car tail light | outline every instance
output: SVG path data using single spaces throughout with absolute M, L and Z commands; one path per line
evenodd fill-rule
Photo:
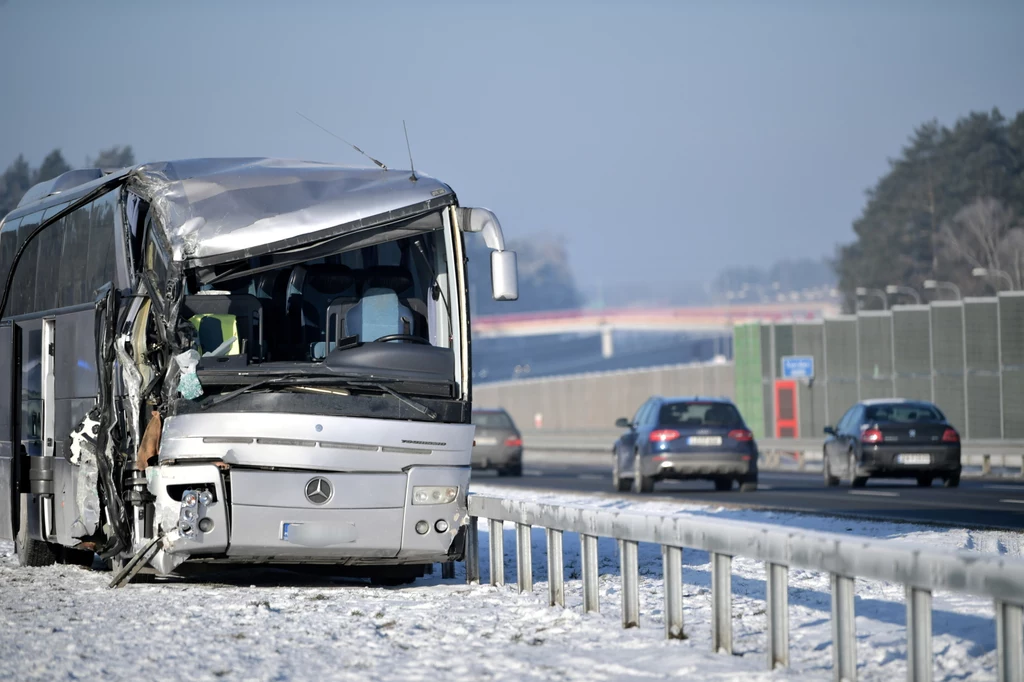
M 680 434 L 678 431 L 671 429 L 659 429 L 651 432 L 649 439 L 652 442 L 665 442 L 674 440 L 680 438 Z
M 861 436 L 861 441 L 865 443 L 879 443 L 883 441 L 884 437 L 881 431 L 877 429 L 866 429 Z
M 522 446 L 523 442 L 521 438 L 514 436 L 510 436 L 512 437 L 507 438 L 503 445 L 513 447 L 517 447 Z
M 955 430 L 951 428 L 947 428 L 944 432 L 942 436 L 942 442 L 951 443 L 957 443 L 961 441 L 958 434 Z
M 753 440 L 753 434 L 749 430 L 743 429 L 734 429 L 728 433 L 728 438 L 741 442 L 747 442 Z

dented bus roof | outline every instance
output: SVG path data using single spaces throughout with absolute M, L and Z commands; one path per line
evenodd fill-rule
M 196 264 L 211 264 L 304 245 L 345 233 L 394 222 L 457 203 L 451 187 L 431 177 L 408 171 L 355 168 L 322 163 L 264 158 L 233 158 L 225 159 L 197 159 L 143 164 L 130 171 L 127 186 L 152 204 L 176 261 L 187 260 Z
M 347 167 L 333 164 L 268 158 L 205 158 L 148 163 L 107 173 L 71 171 L 36 187 L 7 218 L 31 213 L 47 207 L 80 199 L 87 195 L 122 183 L 152 206 L 174 260 L 207 265 L 298 247 L 339 235 L 415 217 L 458 202 L 450 186 L 418 172 Z

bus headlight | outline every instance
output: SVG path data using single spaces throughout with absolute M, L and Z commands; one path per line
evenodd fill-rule
M 446 504 L 454 502 L 458 494 L 459 487 L 455 486 L 414 486 L 412 504 L 417 505 Z

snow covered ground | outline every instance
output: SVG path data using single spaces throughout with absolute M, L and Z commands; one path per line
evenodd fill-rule
M 621 630 L 617 546 L 613 540 L 601 539 L 601 614 L 581 615 L 578 538 L 567 533 L 564 540 L 567 609 L 547 607 L 544 531 L 533 530 L 534 593 L 520 596 L 515 589 L 514 529 L 505 528 L 507 587 L 466 586 L 461 564 L 455 581 L 442 581 L 437 573 L 404 588 L 373 588 L 360 581 L 322 578 L 288 571 L 240 569 L 199 580 L 173 580 L 109 591 L 106 586 L 111 574 L 67 566 L 19 569 L 11 543 L 0 542 L 0 679 L 67 679 L 432 680 L 447 678 L 501 680 L 652 680 L 683 676 L 705 680 L 830 679 L 831 671 L 828 575 L 795 570 L 790 572 L 791 668 L 770 673 L 764 667 L 764 567 L 759 561 L 733 560 L 735 656 L 710 654 L 710 565 L 706 552 L 684 551 L 684 616 L 688 641 L 670 642 L 663 640 L 661 558 L 658 546 L 640 546 L 641 628 Z M 1021 556 L 1022 534 L 994 531 L 974 531 L 652 502 L 473 485 L 476 492 L 543 501 L 675 513 L 703 514 L 873 536 L 940 547 Z M 993 679 L 995 674 L 993 606 L 981 599 L 941 592 L 934 597 L 936 679 Z M 905 611 L 901 586 L 857 581 L 859 679 L 878 680 L 906 679 Z M 480 536 L 483 579 L 487 581 L 487 528 L 482 522 Z

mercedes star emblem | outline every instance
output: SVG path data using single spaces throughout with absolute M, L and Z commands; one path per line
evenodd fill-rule
M 322 477 L 316 477 L 307 482 L 305 489 L 305 497 L 312 503 L 318 505 L 326 504 L 331 498 L 333 494 L 333 489 L 331 483 L 326 479 Z

